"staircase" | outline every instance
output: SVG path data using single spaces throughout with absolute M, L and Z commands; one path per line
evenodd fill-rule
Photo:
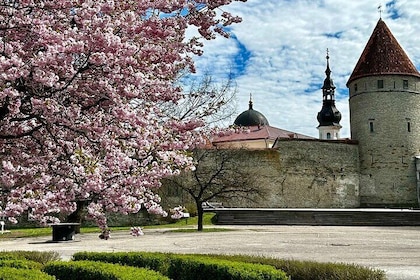
M 420 210 L 416 209 L 383 209 L 375 208 L 353 209 L 319 209 L 301 208 L 297 209 L 291 208 L 272 209 L 268 208 L 217 208 L 213 209 L 207 209 L 206 211 L 216 213 L 216 223 L 220 225 L 300 225 L 347 226 L 420 226 Z

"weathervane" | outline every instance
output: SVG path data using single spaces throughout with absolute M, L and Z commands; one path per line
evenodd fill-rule
M 380 20 L 382 17 L 382 12 L 383 12 L 382 8 L 382 4 L 379 4 L 378 9 L 378 11 L 380 15 Z
M 250 93 L 249 108 L 251 111 L 253 109 L 252 94 L 253 93 Z

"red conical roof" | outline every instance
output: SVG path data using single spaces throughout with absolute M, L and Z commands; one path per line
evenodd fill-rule
M 368 42 L 347 83 L 347 85 L 354 80 L 363 77 L 377 75 L 395 74 L 410 75 L 420 77 L 420 74 L 416 68 L 382 19 L 379 20 Z

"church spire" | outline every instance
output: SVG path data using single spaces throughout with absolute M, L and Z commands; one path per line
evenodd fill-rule
M 323 88 L 322 86 L 324 98 L 327 96 L 325 95 L 331 95 L 332 93 L 332 98 L 334 98 L 334 92 L 336 87 L 335 87 L 332 79 L 331 78 L 331 72 L 329 64 L 329 51 L 327 48 L 327 53 L 326 58 L 327 62 L 327 66 L 325 71 L 326 77 L 324 81 Z
M 341 114 L 335 106 L 335 98 L 334 94 L 336 88 L 331 77 L 331 72 L 329 62 L 329 52 L 327 48 L 327 57 L 326 55 L 327 64 L 325 72 L 326 76 L 324 83 L 322 87 L 323 95 L 323 103 L 321 111 L 318 113 L 317 118 L 319 124 L 318 128 L 319 132 L 319 139 L 338 139 L 341 126 L 339 123 L 341 119 Z

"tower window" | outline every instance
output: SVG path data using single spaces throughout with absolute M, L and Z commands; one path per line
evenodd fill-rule
M 408 81 L 409 80 L 403 80 L 403 89 L 408 89 L 409 86 Z
M 369 124 L 369 129 L 371 133 L 374 132 L 374 125 L 373 121 L 370 121 Z
M 354 83 L 354 91 L 357 92 L 358 88 L 357 82 L 355 85 Z
M 407 123 L 407 131 L 410 132 L 411 132 L 411 124 L 409 120 Z
M 327 136 L 327 139 L 331 139 L 331 133 L 328 132 L 326 136 Z
M 384 81 L 382 80 L 377 80 L 377 88 L 380 89 L 384 88 Z

